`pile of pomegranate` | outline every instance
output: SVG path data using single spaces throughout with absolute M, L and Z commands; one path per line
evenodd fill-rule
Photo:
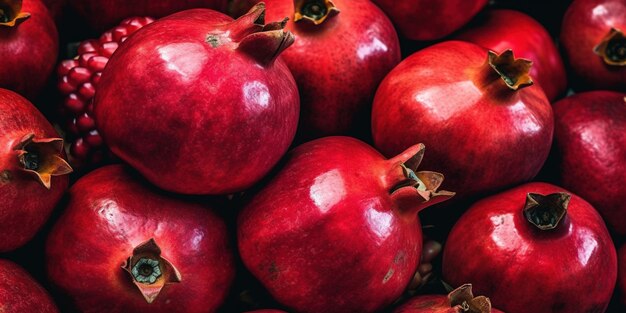
M 617 313 L 626 311 L 626 0 L 565 0 L 561 1 L 467 0 L 0 0 L 0 312 L 171 313 Z

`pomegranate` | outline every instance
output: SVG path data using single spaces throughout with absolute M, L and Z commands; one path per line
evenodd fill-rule
M 416 272 L 422 247 L 422 234 L 417 213 L 424 208 L 449 198 L 453 193 L 437 190 L 443 180 L 443 175 L 433 172 L 416 170 L 424 153 L 424 145 L 416 144 L 389 161 L 367 144 L 349 137 L 326 137 L 303 144 L 289 153 L 284 167 L 246 206 L 238 218 L 238 242 L 240 254 L 245 265 L 279 302 L 297 312 L 374 312 L 390 304 L 402 294 Z
M 46 7 L 40 0 L 0 0 L 0 59 L 2 63 L 0 70 L 0 87 L 12 90 L 30 99 L 35 98 L 43 88 L 54 67 L 58 52 L 58 36 L 55 24 Z
M 566 72 L 558 50 L 551 36 L 545 28 L 531 17 L 518 11 L 501 9 L 487 11 L 469 28 L 456 35 L 456 39 L 472 42 L 495 51 L 503 51 L 507 49 L 512 49 L 518 57 L 527 58 L 533 62 L 529 74 L 545 92 L 549 100 L 554 100 L 565 92 L 567 85 Z
M 60 313 L 52 299 L 44 289 L 24 270 L 16 264 L 10 261 L 0 259 L 0 312 L 14 313 L 27 312 L 50 313 Z
M 433 40 L 442 38 L 454 32 L 468 22 L 487 4 L 488 0 L 440 0 L 436 1 L 426 0 L 399 1 L 395 0 L 373 0 L 390 18 L 404 37 L 413 40 Z
M 617 293 L 617 297 L 622 307 L 626 308 L 626 245 L 622 245 L 618 252 L 618 270 Z
M 74 139 L 70 147 L 70 154 L 72 158 L 72 163 L 81 165 L 90 164 L 98 164 L 108 154 L 95 124 L 93 113 L 93 98 L 102 72 L 113 52 L 133 33 L 144 26 L 153 22 L 153 18 L 145 17 L 136 17 L 125 20 L 116 27 L 102 34 L 101 38 L 88 40 L 81 42 L 78 48 L 78 55 L 73 59 L 62 61 L 57 71 L 59 77 L 58 89 L 65 98 L 62 105 L 61 110 L 67 121 L 67 130 Z
M 476 292 L 490 296 L 493 305 L 508 313 L 559 313 L 563 312 L 572 313 L 605 312 L 612 295 L 617 275 L 617 262 L 615 248 L 603 220 L 591 205 L 581 198 L 559 187 L 544 183 L 529 183 L 484 199 L 474 204 L 461 218 L 453 228 L 444 247 L 443 264 L 443 277 L 450 285 L 458 285 L 463 282 L 471 281 Z
M 594 91 L 574 95 L 557 102 L 554 106 L 555 118 L 555 139 L 558 150 L 561 178 L 564 187 L 568 188 L 588 201 L 600 212 L 609 226 L 617 233 L 621 235 L 626 235 L 626 197 L 621 186 L 626 184 L 626 94 L 607 91 Z
M 83 20 L 86 23 L 93 29 L 97 31 L 103 31 L 113 27 L 123 20 L 133 16 L 152 16 L 157 18 L 166 16 L 176 12 L 196 8 L 207 8 L 222 11 L 226 11 L 228 0 L 160 0 L 158 1 L 150 0 L 68 0 L 70 7 L 74 9 Z
M 39 111 L 27 100 L 12 91 L 0 89 L 0 146 L 2 150 L 0 154 L 0 226 L 0 252 L 6 252 L 20 247 L 32 238 L 50 216 L 51 212 L 62 196 L 68 185 L 68 174 L 73 170 L 64 159 L 63 142 L 54 129 Z
M 215 312 L 225 299 L 234 278 L 234 262 L 225 224 L 209 207 L 191 201 L 166 195 L 135 177 L 118 164 L 101 168 L 83 177 L 70 189 L 68 206 L 48 237 L 46 249 L 47 267 L 50 280 L 68 294 L 81 312 L 151 312 Z
M 378 89 L 373 107 L 372 129 L 375 145 L 387 156 L 395 155 L 420 140 L 432 148 L 423 163 L 429 168 L 446 173 L 450 188 L 458 191 L 461 198 L 494 191 L 532 179 L 540 170 L 550 151 L 553 132 L 553 112 L 542 89 L 534 86 L 528 73 L 531 66 L 528 60 L 515 58 L 511 49 L 498 54 L 470 43 L 455 41 L 448 41 L 425 48 L 406 59 L 387 76 Z
M 492 309 L 490 299 L 484 296 L 474 297 L 471 284 L 465 284 L 450 292 L 447 296 L 441 295 L 423 295 L 414 297 L 393 311 L 395 313 L 462 313 L 466 312 L 471 313 L 502 313 L 500 310 Z
M 299 141 L 331 135 L 369 135 L 371 104 L 378 86 L 387 73 L 401 61 L 399 40 L 392 24 L 382 11 L 368 0 L 266 0 L 268 20 L 277 20 L 286 16 L 290 19 L 285 27 L 296 36 L 295 44 L 283 53 L 282 57 L 289 67 L 299 87 L 301 102 L 301 115 L 298 134 Z
M 55 21 L 59 22 L 63 14 L 63 9 L 64 9 L 67 2 L 67 0 L 41 0 L 46 6 L 48 9 L 51 15 Z
M 626 17 L 626 0 L 574 0 L 566 12 L 562 24 L 560 40 L 571 70 L 578 78 L 572 81 L 577 89 L 609 89 L 619 91 L 626 91 Z
M 166 190 L 187 194 L 228 194 L 246 189 L 265 176 L 287 150 L 295 134 L 299 111 L 298 89 L 286 65 L 277 56 L 293 43 L 293 34 L 282 30 L 284 22 L 264 24 L 265 5 L 259 3 L 247 14 L 234 21 L 226 15 L 207 9 L 199 9 L 181 12 L 152 23 L 129 38 L 113 55 L 101 77 L 95 99 L 96 125 L 104 140 L 115 154 L 138 170 L 152 183 Z

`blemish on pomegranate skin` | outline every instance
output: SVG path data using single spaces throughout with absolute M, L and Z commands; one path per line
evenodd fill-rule
M 5 184 L 9 183 L 12 179 L 12 178 L 11 174 L 9 170 L 5 170 L 1 172 L 0 173 L 0 184 Z
M 382 283 L 384 284 L 388 282 L 389 280 L 393 275 L 395 271 L 394 272 L 393 268 L 390 268 L 389 270 L 383 279 Z

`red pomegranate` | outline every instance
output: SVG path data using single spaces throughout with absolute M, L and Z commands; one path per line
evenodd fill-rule
M 407 58 L 386 77 L 377 91 L 372 114 L 372 129 L 375 145 L 387 156 L 392 156 L 421 141 L 431 148 L 423 163 L 429 168 L 446 173 L 446 179 L 452 190 L 458 190 L 461 198 L 494 191 L 532 179 L 539 171 L 547 157 L 551 146 L 553 130 L 553 114 L 549 102 L 541 89 L 533 85 L 528 73 L 531 66 L 528 60 L 515 58 L 511 49 L 498 54 L 470 43 L 455 41 L 448 41 L 424 49 Z
M 228 194 L 246 189 L 265 176 L 287 150 L 295 134 L 299 111 L 298 87 L 284 62 L 276 57 L 293 43 L 293 35 L 282 30 L 284 22 L 264 24 L 265 7 L 260 3 L 247 14 L 234 21 L 227 16 L 212 10 L 200 9 L 181 12 L 155 22 L 130 37 L 113 55 L 101 77 L 95 99 L 96 125 L 108 146 L 119 157 L 129 163 L 154 184 L 169 191 L 187 194 Z
M 64 159 L 63 146 L 63 141 L 42 114 L 27 100 L 12 91 L 0 89 L 0 167 L 0 226 L 0 252 L 6 252 L 20 247 L 32 238 L 45 222 L 68 186 L 68 174 L 73 170 Z
M 484 199 L 474 204 L 461 218 L 453 228 L 444 247 L 443 264 L 443 278 L 453 286 L 471 280 L 475 292 L 490 296 L 493 305 L 508 313 L 598 313 L 605 312 L 612 295 L 617 275 L 617 261 L 615 248 L 603 220 L 591 205 L 581 198 L 559 187 L 543 183 L 529 183 Z
M 512 10 L 497 9 L 487 11 L 469 28 L 456 35 L 456 39 L 472 42 L 494 51 L 504 51 L 511 48 L 518 57 L 529 59 L 533 62 L 529 74 L 545 92 L 549 100 L 554 100 L 565 92 L 567 85 L 567 80 L 564 65 L 554 41 L 546 29 L 538 22 L 526 14 Z
M 46 7 L 40 0 L 0 0 L 0 59 L 3 63 L 0 67 L 0 87 L 12 90 L 30 99 L 35 98 L 44 86 L 54 67 L 58 52 L 58 36 L 55 24 Z
M 234 263 L 225 223 L 209 207 L 191 201 L 166 195 L 133 176 L 120 165 L 115 165 L 101 168 L 83 177 L 70 189 L 68 207 L 49 235 L 46 248 L 47 268 L 50 280 L 68 294 L 81 312 L 134 313 L 185 312 L 215 312 L 225 299 L 234 276 Z
M 626 94 L 607 91 L 595 91 L 572 95 L 554 104 L 555 120 L 555 139 L 558 151 L 562 185 L 579 195 L 591 203 L 600 213 L 611 228 L 620 235 L 626 235 L 626 196 L 622 187 L 626 182 Z
M 65 98 L 60 109 L 67 120 L 66 129 L 74 139 L 70 147 L 70 154 L 72 158 L 72 163 L 80 165 L 89 164 L 97 164 L 108 154 L 96 126 L 93 111 L 93 98 L 103 70 L 112 54 L 116 51 L 119 45 L 123 42 L 133 33 L 144 26 L 153 22 L 153 18 L 145 17 L 136 17 L 125 20 L 116 27 L 102 34 L 101 38 L 88 40 L 81 42 L 78 48 L 78 55 L 73 59 L 63 61 L 58 67 L 58 89 Z
M 60 313 L 52 299 L 43 287 L 42 287 L 24 270 L 16 264 L 10 261 L 0 259 L 0 312 L 15 313 L 27 312 L 50 313 Z
M 283 53 L 282 57 L 289 67 L 298 85 L 301 98 L 301 115 L 299 127 L 299 141 L 331 135 L 358 135 L 369 134 L 371 105 L 378 86 L 387 73 L 401 61 L 399 41 L 393 25 L 381 10 L 368 0 L 265 0 L 267 8 L 267 20 L 276 20 L 289 16 L 286 28 L 295 34 L 296 39 L 294 45 Z
M 622 306 L 622 307 L 626 308 L 626 245 L 622 245 L 618 252 L 618 270 L 617 291 L 617 295 L 619 302 Z
M 487 4 L 488 0 L 440 0 L 436 1 L 428 0 L 396 1 L 398 0 L 372 0 L 387 14 L 403 36 L 412 40 L 433 40 L 442 38 L 454 32 L 468 22 Z
M 422 248 L 422 235 L 418 212 L 426 207 L 449 198 L 453 193 L 437 190 L 443 180 L 443 175 L 427 171 L 415 172 L 425 151 L 423 144 L 414 145 L 401 154 L 389 160 L 365 143 L 349 137 L 326 137 L 301 145 L 288 154 L 285 166 L 247 205 L 238 218 L 238 242 L 240 254 L 245 265 L 279 302 L 297 312 L 374 312 L 390 304 L 400 296 L 409 283 L 417 269 Z
M 396 313 L 483 313 L 502 313 L 500 310 L 492 309 L 490 299 L 484 296 L 474 297 L 471 284 L 465 284 L 450 292 L 447 296 L 441 295 L 423 295 L 412 298 L 392 312 Z
M 626 0 L 574 0 L 566 12 L 562 24 L 560 40 L 571 70 L 578 78 L 572 81 L 577 89 L 589 90 L 608 89 L 619 91 L 626 91 Z
M 150 16 L 158 18 L 163 17 L 181 11 L 196 8 L 207 8 L 222 11 L 226 11 L 228 0 L 160 0 L 156 1 L 152 0 L 68 0 L 70 7 L 93 29 L 100 32 L 113 27 L 125 19 L 135 16 Z
M 63 14 L 63 11 L 67 2 L 67 0 L 41 0 L 46 6 L 51 15 L 55 21 L 59 22 Z

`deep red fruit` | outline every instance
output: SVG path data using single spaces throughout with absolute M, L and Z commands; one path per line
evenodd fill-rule
M 606 310 L 615 285 L 617 274 L 617 262 L 615 248 L 603 220 L 591 205 L 581 198 L 559 187 L 543 183 L 529 183 L 484 199 L 474 204 L 453 228 L 444 247 L 443 274 L 445 281 L 454 286 L 471 281 L 475 291 L 490 297 L 493 305 L 508 313 L 600 313 Z
M 424 161 L 428 168 L 446 173 L 446 180 L 452 190 L 458 190 L 461 198 L 493 191 L 532 179 L 538 172 L 548 155 L 552 141 L 553 125 L 553 114 L 549 103 L 540 87 L 533 86 L 529 76 L 530 62 L 523 59 L 515 59 L 511 50 L 497 54 L 473 44 L 459 41 L 449 41 L 425 48 L 406 59 L 387 76 L 377 91 L 372 114 L 372 128 L 375 145 L 387 156 L 393 156 L 421 140 L 430 148 Z
M 13 92 L 0 88 L 0 226 L 0 252 L 10 251 L 21 246 L 31 239 L 44 223 L 68 186 L 68 174 L 72 170 L 64 159 L 63 142 L 54 129 L 39 111 L 27 100 Z
M 626 0 L 575 0 L 570 6 L 566 12 L 563 20 L 560 40 L 571 70 L 578 78 L 572 82 L 576 84 L 576 88 L 586 90 L 609 89 L 619 91 L 626 91 Z
M 225 222 L 206 206 L 186 200 L 168 196 L 134 177 L 120 165 L 101 168 L 83 177 L 70 189 L 68 206 L 49 236 L 46 248 L 47 268 L 50 280 L 68 294 L 81 312 L 152 312 L 215 312 L 228 293 L 235 271 L 233 257 L 230 250 Z
M 123 20 L 133 16 L 150 16 L 158 18 L 166 16 L 176 12 L 196 8 L 207 8 L 221 11 L 225 11 L 229 0 L 124 0 L 68 0 L 69 4 L 82 18 L 91 28 L 97 31 L 102 31 L 112 28 Z
M 474 297 L 471 284 L 465 284 L 451 292 L 447 296 L 441 295 L 423 295 L 412 298 L 392 312 L 396 313 L 491 313 L 502 313 L 500 310 L 492 309 L 490 299 L 484 296 Z
M 46 6 L 51 15 L 56 22 L 59 22 L 63 14 L 63 9 L 64 9 L 67 2 L 67 0 L 42 0 L 42 1 Z
M 401 295 L 416 271 L 422 247 L 422 235 L 418 212 L 424 208 L 449 198 L 453 193 L 436 191 L 443 181 L 443 175 L 429 171 L 415 172 L 424 152 L 424 146 L 420 144 L 411 147 L 397 157 L 387 160 L 371 147 L 360 141 L 347 137 L 326 137 L 303 144 L 289 153 L 284 168 L 252 200 L 241 213 L 238 220 L 238 244 L 243 262 L 277 300 L 297 312 L 374 312 L 390 304 Z
M 626 245 L 622 245 L 618 252 L 618 270 L 617 291 L 617 295 L 619 302 L 622 306 L 622 307 L 626 308 Z
M 2 63 L 0 67 L 0 88 L 10 89 L 30 99 L 34 98 L 44 86 L 54 67 L 58 52 L 58 34 L 53 20 L 44 4 L 39 0 L 0 0 L 0 59 Z
M 463 31 L 455 37 L 457 39 L 472 42 L 495 51 L 504 51 L 511 48 L 517 57 L 529 59 L 533 62 L 530 75 L 534 80 L 545 92 L 549 100 L 554 100 L 565 92 L 567 85 L 567 79 L 564 65 L 554 41 L 549 33 L 542 25 L 526 14 L 517 11 L 500 9 L 487 11 L 469 28 Z
M 57 313 L 59 312 L 52 299 L 43 287 L 42 287 L 24 270 L 16 264 L 10 261 L 0 259 L 0 312 L 15 313 L 29 312 L 48 313 Z
M 136 17 L 125 20 L 116 27 L 102 34 L 100 38 L 88 40 L 81 42 L 78 48 L 78 55 L 73 59 L 62 61 L 57 70 L 59 83 L 57 88 L 65 98 L 62 104 L 61 110 L 67 121 L 66 129 L 74 139 L 70 147 L 70 153 L 73 164 L 94 164 L 106 154 L 106 149 L 103 145 L 102 139 L 95 125 L 95 120 L 93 114 L 93 98 L 103 70 L 112 54 L 116 51 L 119 45 L 123 42 L 133 33 L 144 26 L 153 22 L 153 18 L 145 17 Z
M 368 0 L 266 0 L 268 20 L 278 20 L 288 15 L 287 29 L 294 33 L 296 39 L 294 45 L 283 53 L 282 57 L 289 67 L 298 85 L 301 98 L 301 114 L 298 137 L 304 140 L 331 135 L 360 134 L 369 132 L 371 106 L 377 87 L 388 72 L 392 70 L 401 60 L 399 41 L 393 25 L 381 10 Z
M 594 91 L 573 95 L 558 102 L 554 105 L 555 117 L 555 140 L 559 151 L 561 178 L 563 186 L 571 190 L 591 203 L 601 214 L 609 226 L 620 235 L 626 235 L 626 194 L 621 186 L 626 185 L 626 94 L 606 91 Z
M 428 0 L 415 0 L 409 1 L 387 0 L 372 0 L 387 14 L 403 36 L 409 39 L 416 40 L 432 40 L 439 39 L 448 35 L 460 28 L 469 21 L 487 4 L 488 0 L 440 0 L 436 1 Z
M 283 23 L 264 24 L 264 4 L 258 4 L 246 15 L 234 21 L 227 16 L 211 10 L 197 9 L 175 14 L 151 24 L 129 38 L 111 58 L 102 76 L 95 99 L 96 124 L 111 150 L 142 173 L 149 181 L 166 190 L 188 194 L 225 194 L 244 190 L 262 178 L 277 162 L 287 150 L 296 131 L 299 110 L 298 89 L 287 67 L 277 56 L 293 43 L 293 34 L 282 31 Z

